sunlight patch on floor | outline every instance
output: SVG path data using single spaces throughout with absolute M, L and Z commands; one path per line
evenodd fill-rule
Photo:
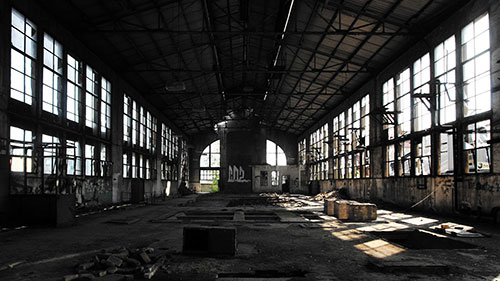
M 419 225 L 417 226 L 424 225 L 439 222 L 437 221 L 439 220 L 422 217 L 416 217 L 414 218 L 402 220 L 402 222 L 414 225 Z
M 362 239 L 367 237 L 368 236 L 359 231 L 355 229 L 347 229 L 349 230 L 337 231 L 332 232 L 332 235 L 341 240 L 345 241 L 349 241 Z
M 385 258 L 404 252 L 405 250 L 404 248 L 397 246 L 386 241 L 381 239 L 376 239 L 378 240 L 374 240 L 356 245 L 354 247 L 368 255 L 377 258 Z
M 366 226 L 361 227 L 357 228 L 357 230 L 365 232 L 378 231 L 393 231 L 398 230 L 407 229 L 410 227 L 407 225 L 398 223 L 394 223 L 390 222 L 392 223 L 384 223 Z

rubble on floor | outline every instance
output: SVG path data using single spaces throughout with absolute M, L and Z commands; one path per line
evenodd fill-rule
M 331 199 L 335 200 L 340 199 L 349 199 L 347 193 L 348 192 L 344 189 L 337 189 L 339 190 L 335 190 L 328 192 L 323 192 L 311 197 L 310 199 L 316 201 L 322 201 L 326 199 Z
M 102 281 L 116 281 L 140 279 L 151 279 L 164 264 L 166 260 L 166 256 L 162 255 L 157 256 L 152 248 L 144 248 L 132 250 L 123 247 L 108 251 L 103 251 L 95 256 L 89 261 L 78 265 L 75 269 L 75 274 L 67 275 L 62 279 L 65 281 L 95 280 Z
M 227 207 L 252 206 L 275 206 L 287 208 L 292 207 L 303 207 L 307 205 L 307 204 L 296 199 L 291 196 L 282 194 L 274 193 L 268 194 L 262 194 L 258 197 L 242 198 L 232 200 L 228 203 Z

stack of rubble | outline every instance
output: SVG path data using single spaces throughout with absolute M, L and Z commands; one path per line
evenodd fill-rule
M 151 279 L 165 262 L 167 257 L 163 256 L 156 256 L 153 248 L 146 248 L 131 250 L 124 248 L 120 248 L 109 251 L 103 251 L 95 256 L 91 261 L 84 263 L 78 265 L 75 270 L 76 274 L 68 275 L 64 277 L 64 281 L 81 280 L 111 281 L 134 280 L 134 278 L 147 279 Z
M 333 199 L 342 198 L 339 193 L 339 191 L 335 190 L 333 191 L 320 193 L 312 197 L 311 199 L 317 201 L 322 201 L 325 199 Z

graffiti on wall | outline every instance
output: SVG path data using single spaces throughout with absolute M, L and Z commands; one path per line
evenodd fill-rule
M 250 180 L 249 179 L 245 179 L 245 173 L 244 169 L 240 166 L 235 166 L 235 165 L 227 167 L 229 168 L 229 175 L 228 182 L 233 183 L 231 182 L 244 183 L 250 182 Z
M 75 193 L 77 206 L 87 206 L 98 205 L 110 200 L 112 189 L 110 181 L 106 179 L 96 178 L 90 178 L 92 179 L 79 180 L 75 182 Z

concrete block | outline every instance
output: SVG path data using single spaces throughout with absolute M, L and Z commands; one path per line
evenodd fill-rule
M 334 216 L 340 220 L 347 220 L 349 217 L 349 204 L 352 202 L 348 200 L 338 200 L 334 202 Z
M 236 252 L 236 228 L 232 227 L 185 227 L 183 234 L 183 254 L 208 255 L 213 255 L 217 256 L 222 255 L 227 255 L 234 256 Z
M 335 201 L 334 199 L 325 199 L 324 202 L 324 213 L 333 217 L 335 208 L 334 209 L 335 203 L 334 205 Z
M 377 218 L 377 208 L 375 204 L 367 203 L 361 203 L 355 202 L 357 203 L 353 204 L 350 210 L 349 215 L 349 220 L 356 221 L 367 221 L 376 220 Z
M 367 203 L 360 203 L 355 201 L 345 200 L 339 200 L 334 202 L 334 214 L 339 220 L 362 221 L 366 221 L 375 220 L 377 217 L 377 208 L 375 204 Z
M 151 261 L 150 257 L 149 256 L 145 251 L 141 251 L 139 254 L 140 259 L 146 264 L 150 263 Z
M 123 261 L 122 259 L 114 255 L 112 255 L 108 257 L 107 261 L 113 265 L 119 267 L 122 265 Z

